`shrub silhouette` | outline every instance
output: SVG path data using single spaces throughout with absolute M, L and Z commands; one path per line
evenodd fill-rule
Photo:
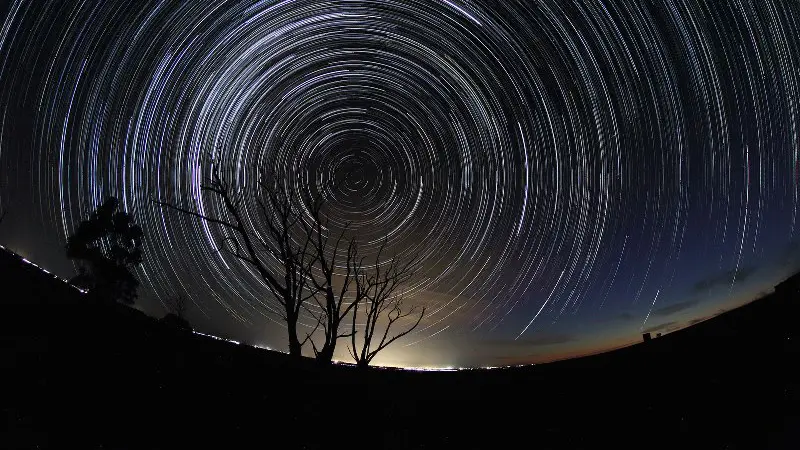
M 190 324 L 187 320 L 173 313 L 169 313 L 159 320 L 161 323 L 172 328 L 184 331 L 192 331 L 193 329 Z
M 163 323 L 171 327 L 186 331 L 192 331 L 193 329 L 186 318 L 186 313 L 189 307 L 189 300 L 187 296 L 179 294 L 167 298 L 164 304 L 167 310 L 167 314 L 159 320 Z

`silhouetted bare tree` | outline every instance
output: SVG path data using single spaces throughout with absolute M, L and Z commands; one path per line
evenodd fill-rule
M 349 229 L 349 223 L 342 228 L 335 239 L 323 230 L 329 229 L 328 221 L 320 214 L 322 203 L 317 202 L 312 210 L 313 225 L 305 225 L 306 236 L 310 238 L 315 255 L 317 274 L 313 270 L 308 274 L 313 289 L 319 293 L 313 297 L 320 310 L 310 312 L 316 317 L 323 330 L 324 341 L 319 349 L 311 339 L 317 361 L 328 365 L 332 360 L 338 339 L 350 336 L 350 333 L 340 333 L 341 324 L 363 298 L 356 293 L 355 297 L 350 295 L 350 288 L 355 278 L 361 263 L 357 258 L 357 244 L 355 238 L 344 239 Z
M 220 174 L 219 166 L 215 165 L 210 178 L 201 187 L 202 191 L 215 195 L 222 204 L 225 212 L 229 218 L 212 217 L 186 209 L 170 203 L 153 200 L 157 204 L 203 220 L 207 223 L 219 226 L 222 234 L 223 248 L 232 255 L 254 268 L 282 308 L 282 317 L 287 325 L 290 355 L 300 358 L 303 345 L 309 340 L 313 332 L 301 341 L 298 336 L 298 320 L 308 301 L 317 293 L 307 285 L 307 276 L 315 260 L 311 249 L 312 241 L 303 234 L 304 230 L 300 223 L 300 211 L 295 202 L 273 181 L 259 183 L 260 191 L 256 195 L 256 201 L 260 209 L 263 222 L 263 229 L 250 228 L 242 218 L 245 213 L 237 196 Z M 276 258 L 280 267 L 274 274 L 267 262 L 268 258 Z
M 166 298 L 164 303 L 167 310 L 167 315 L 162 318 L 161 321 L 166 324 L 175 328 L 186 330 L 192 330 L 192 328 L 186 317 L 186 313 L 189 307 L 189 298 L 185 295 L 181 294 L 177 294 Z
M 359 260 L 356 238 L 348 236 L 351 227 L 347 224 L 335 232 L 330 231 L 329 223 L 322 213 L 323 202 L 317 200 L 308 211 L 311 217 L 305 217 L 299 202 L 289 197 L 272 178 L 260 183 L 255 198 L 262 222 L 258 229 L 244 221 L 241 197 L 243 193 L 236 192 L 221 178 L 219 165 L 214 165 L 211 176 L 201 187 L 202 191 L 213 193 L 222 204 L 224 217 L 212 217 L 166 202 L 154 200 L 157 204 L 197 218 L 220 227 L 224 249 L 256 270 L 282 308 L 282 317 L 287 325 L 290 354 L 299 357 L 305 344 L 311 342 L 317 361 L 327 365 L 332 361 L 338 339 L 352 336 L 352 330 L 342 331 L 342 324 L 350 314 L 354 316 L 360 303 L 371 297 L 375 307 L 365 309 L 369 323 L 365 336 L 365 350 L 355 359 L 367 365 L 378 352 L 413 329 L 408 330 L 395 337 L 382 339 L 377 347 L 372 344 L 377 322 L 386 314 L 389 329 L 397 322 L 417 312 L 416 308 L 403 312 L 400 299 L 392 295 L 397 287 L 408 279 L 413 272 L 411 263 L 401 266 L 391 259 L 387 272 L 377 269 L 369 276 L 364 275 L 363 259 Z M 298 328 L 299 319 L 304 312 L 317 323 L 301 340 Z M 319 346 L 314 340 L 315 333 L 322 329 L 323 341 Z M 279 262 L 278 267 L 271 267 L 266 263 L 271 258 Z
M 404 311 L 403 294 L 396 291 L 413 277 L 417 268 L 417 261 L 415 257 L 404 263 L 398 262 L 395 257 L 383 262 L 381 258 L 387 244 L 385 240 L 377 252 L 374 266 L 369 269 L 365 268 L 362 260 L 357 267 L 357 276 L 355 277 L 356 295 L 360 300 L 352 312 L 350 353 L 359 367 L 367 367 L 377 354 L 396 341 L 413 331 L 420 323 L 425 314 L 425 307 L 418 309 L 415 305 Z M 395 335 L 390 334 L 394 326 L 408 318 L 417 318 L 412 324 Z M 365 315 L 363 330 L 358 330 L 359 309 Z M 379 339 L 375 338 L 375 333 L 383 325 L 383 333 L 378 335 Z M 356 335 L 360 332 L 362 337 L 360 345 Z
M 189 302 L 188 297 L 182 294 L 178 294 L 167 297 L 165 301 L 165 305 L 168 313 L 171 313 L 177 316 L 178 318 L 185 319 L 186 313 L 189 307 Z
M 79 261 L 80 274 L 71 281 L 77 286 L 89 290 L 89 295 L 93 298 L 103 300 L 119 300 L 128 304 L 134 304 L 139 283 L 133 273 L 133 268 L 142 262 L 142 229 L 134 223 L 132 216 L 123 211 L 118 211 L 119 201 L 113 197 L 108 197 L 90 216 L 88 220 L 82 221 L 75 232 L 68 239 L 66 250 L 68 258 Z

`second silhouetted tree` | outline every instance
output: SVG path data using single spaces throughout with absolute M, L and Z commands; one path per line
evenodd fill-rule
M 142 229 L 134 223 L 133 217 L 124 211 L 119 211 L 119 201 L 113 197 L 109 197 L 85 220 L 80 223 L 77 229 L 68 239 L 66 247 L 67 257 L 78 262 L 80 274 L 72 280 L 73 284 L 88 291 L 90 297 L 96 300 L 111 301 L 118 300 L 127 304 L 133 304 L 137 296 L 138 281 L 133 272 L 134 268 L 142 262 Z
M 366 368 L 376 356 L 394 342 L 412 332 L 419 325 L 427 309 L 414 306 L 408 308 L 404 306 L 403 293 L 397 291 L 413 277 L 418 266 L 415 257 L 404 263 L 394 258 L 386 260 L 381 259 L 386 246 L 385 240 L 377 252 L 374 265 L 369 268 L 365 267 L 363 260 L 359 263 L 355 280 L 357 298 L 361 299 L 358 306 L 353 309 L 351 327 L 351 346 L 348 348 L 358 367 Z M 407 326 L 398 331 L 395 327 L 407 322 Z M 362 325 L 358 322 L 360 318 L 365 321 Z
M 185 295 L 181 294 L 177 294 L 166 298 L 164 305 L 167 313 L 161 320 L 161 322 L 175 328 L 191 332 L 192 328 L 186 317 L 186 314 L 189 308 L 189 298 Z

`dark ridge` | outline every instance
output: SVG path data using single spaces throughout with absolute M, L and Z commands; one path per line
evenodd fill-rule
M 778 287 L 775 293 L 682 330 L 613 352 L 542 365 L 505 369 L 446 372 L 419 372 L 373 369 L 363 373 L 345 365 L 321 369 L 310 360 L 296 365 L 286 355 L 197 335 L 120 304 L 89 304 L 79 291 L 8 252 L 0 251 L 2 337 L 0 370 L 7 375 L 0 402 L 5 426 L 0 427 L 1 448 L 496 448 L 632 448 L 777 449 L 800 448 L 800 375 L 799 364 L 798 275 Z

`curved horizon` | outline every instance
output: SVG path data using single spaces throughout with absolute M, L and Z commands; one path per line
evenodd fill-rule
M 271 180 L 305 211 L 320 198 L 332 234 L 347 224 L 363 256 L 375 257 L 382 242 L 401 260 L 419 256 L 420 269 L 403 290 L 407 304 L 427 308 L 418 328 L 379 354 L 374 363 L 454 367 L 580 356 L 640 339 L 643 332 L 669 332 L 754 299 L 800 268 L 797 222 L 800 193 L 799 95 L 800 5 L 770 0 L 756 3 L 699 1 L 691 4 L 575 1 L 400 0 L 131 2 L 114 0 L 95 5 L 12 0 L 4 10 L 0 41 L 0 206 L 7 213 L 0 229 L 0 243 L 67 279 L 76 271 L 63 252 L 66 239 L 103 199 L 114 195 L 145 231 L 139 307 L 153 316 L 162 314 L 166 297 L 183 293 L 191 299 L 190 321 L 205 332 L 276 349 L 288 345 L 279 308 L 254 270 L 220 249 L 226 235 L 212 224 L 159 207 L 153 200 L 170 202 L 199 213 L 225 214 L 224 204 L 201 188 L 202 181 L 218 169 L 241 197 L 245 226 L 257 230 L 265 227 L 256 203 L 260 181 Z M 313 317 L 303 314 L 300 329 L 313 329 Z M 343 343 L 334 358 L 349 360 Z

